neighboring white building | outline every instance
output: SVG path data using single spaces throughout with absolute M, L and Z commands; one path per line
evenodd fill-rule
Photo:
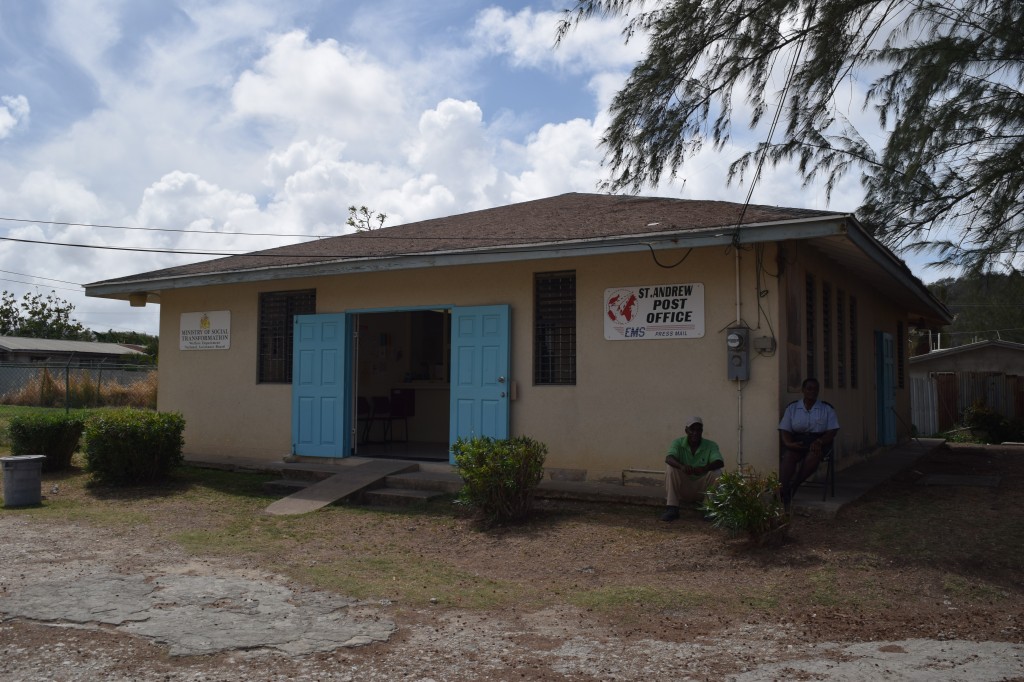
M 0 336 L 0 363 L 68 363 L 74 366 L 105 363 L 109 364 L 135 360 L 144 356 L 142 352 L 119 344 L 82 341 L 56 340 L 22 337 Z

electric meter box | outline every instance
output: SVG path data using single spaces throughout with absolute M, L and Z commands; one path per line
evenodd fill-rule
M 727 371 L 729 380 L 749 381 L 749 364 L 750 330 L 744 326 L 727 329 Z

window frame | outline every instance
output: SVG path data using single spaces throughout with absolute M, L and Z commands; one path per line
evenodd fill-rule
M 256 384 L 292 384 L 293 323 L 295 314 L 316 314 L 316 289 L 308 289 L 265 292 L 260 292 L 258 298 Z
M 576 385 L 577 321 L 576 270 L 563 270 L 534 273 L 533 350 L 533 386 L 553 385 Z

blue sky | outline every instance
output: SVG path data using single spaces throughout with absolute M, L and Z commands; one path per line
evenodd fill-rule
M 591 193 L 605 176 L 598 141 L 606 123 L 607 103 L 643 50 L 643 39 L 624 45 L 617 22 L 588 21 L 555 50 L 555 25 L 568 1 L 478 2 L 467 0 L 268 1 L 253 0 L 0 0 L 0 217 L 40 222 L 0 221 L 4 237 L 51 242 L 235 253 L 292 243 L 300 236 L 346 233 L 347 206 L 365 205 L 388 214 L 391 225 L 575 191 Z M 53 290 L 76 306 L 75 317 L 91 328 L 156 331 L 158 310 L 84 297 L 78 284 L 194 261 L 206 257 L 0 242 L 0 286 L 15 293 Z M 743 201 L 748 188 L 725 184 L 727 163 L 764 133 L 739 127 L 727 150 L 705 150 L 685 166 L 681 179 L 649 190 L 644 194 Z M 856 176 L 843 180 L 828 204 L 822 187 L 802 187 L 792 168 L 769 171 L 752 196 L 753 202 L 853 212 L 862 197 Z M 149 228 L 132 230 L 47 224 L 43 221 Z M 867 120 L 851 94 L 850 116 Z M 927 282 L 937 276 L 914 266 Z

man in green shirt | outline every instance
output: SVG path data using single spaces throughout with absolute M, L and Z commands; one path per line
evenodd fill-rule
M 709 488 L 717 480 L 724 465 L 724 461 L 716 443 L 703 438 L 703 421 L 698 415 L 685 420 L 685 437 L 678 438 L 673 441 L 666 457 L 666 481 L 667 503 L 666 511 L 661 517 L 663 521 L 670 522 L 679 519 L 679 500 L 700 502 Z

